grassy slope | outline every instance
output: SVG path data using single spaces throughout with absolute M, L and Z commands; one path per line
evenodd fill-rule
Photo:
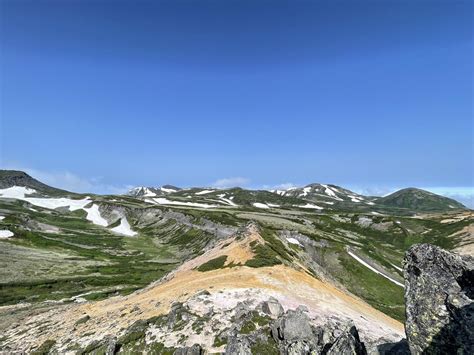
M 20 301 L 39 301 L 47 299 L 60 299 L 90 292 L 86 297 L 91 299 L 102 298 L 115 293 L 127 293 L 142 287 L 166 274 L 184 259 L 200 254 L 204 247 L 215 238 L 212 234 L 183 225 L 174 220 L 158 225 L 153 223 L 142 226 L 138 237 L 132 238 L 115 235 L 86 221 L 84 212 L 62 213 L 34 207 L 38 212 L 31 211 L 24 202 L 0 200 L 0 211 L 8 216 L 0 225 L 15 232 L 15 238 L 0 242 L 12 248 L 3 248 L 0 275 L 0 305 L 16 303 Z M 351 246 L 400 278 L 400 272 L 390 264 L 401 265 L 404 251 L 414 243 L 427 242 L 451 249 L 457 242 L 448 236 L 470 224 L 467 220 L 449 224 L 440 223 L 439 218 L 419 219 L 406 217 L 370 216 L 375 224 L 388 226 L 385 230 L 359 225 L 357 219 L 368 216 L 345 212 L 331 212 L 321 213 L 297 211 L 257 211 L 252 208 L 243 208 L 223 210 L 206 210 L 173 208 L 190 217 L 193 223 L 200 224 L 206 220 L 229 226 L 241 226 L 250 220 L 257 220 L 261 227 L 265 245 L 253 245 L 256 256 L 247 266 L 258 267 L 284 263 L 292 265 L 294 261 L 305 257 L 310 258 L 309 271 L 319 266 L 329 275 L 349 290 L 384 312 L 399 320 L 403 319 L 403 289 L 358 263 L 346 253 L 346 247 Z M 287 248 L 278 236 L 281 229 L 297 231 L 323 246 L 316 248 L 313 256 L 304 255 L 305 250 L 294 246 Z M 60 228 L 61 232 L 57 234 L 42 232 L 38 230 L 29 231 L 23 227 L 32 221 L 39 222 Z M 122 198 L 119 204 L 131 208 L 155 208 L 132 198 Z M 48 258 L 41 257 L 42 253 L 50 253 Z M 110 204 L 110 198 L 99 197 Z M 132 219 L 131 224 L 134 229 L 138 228 Z M 13 279 L 6 275 L 16 275 Z

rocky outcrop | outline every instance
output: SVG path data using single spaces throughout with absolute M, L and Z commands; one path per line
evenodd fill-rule
M 272 297 L 268 301 L 264 301 L 262 304 L 262 310 L 263 312 L 271 317 L 277 317 L 281 316 L 284 312 L 283 308 L 280 303 L 276 299 Z
M 404 266 L 405 276 L 406 330 L 407 338 L 412 354 L 474 354 L 474 259 L 470 257 L 464 257 L 446 251 L 436 246 L 425 244 L 420 244 L 414 246 L 407 251 Z
M 272 336 L 274 340 L 290 353 L 306 353 L 317 349 L 318 345 L 318 335 L 312 330 L 315 329 L 311 326 L 309 318 L 303 309 L 299 308 L 295 310 L 290 310 L 276 320 L 271 327 Z
M 348 354 L 361 355 L 366 354 L 366 350 L 364 344 L 360 340 L 358 332 L 356 326 L 351 326 L 350 328 L 343 332 L 329 348 L 326 353 L 327 355 Z
M 203 354 L 203 352 L 201 347 L 199 344 L 195 344 L 189 347 L 185 347 L 177 349 L 173 354 L 174 355 L 199 355 Z
M 225 354 L 239 354 L 243 355 L 261 353 L 289 355 L 324 354 L 346 354 L 363 355 L 367 353 L 363 342 L 361 342 L 356 327 L 351 323 L 328 323 L 321 326 L 315 326 L 307 313 L 307 308 L 301 306 L 294 310 L 289 310 L 283 313 L 283 309 L 277 300 L 271 299 L 262 303 L 259 307 L 264 311 L 270 308 L 274 310 L 273 312 L 264 312 L 272 314 L 271 320 L 267 318 L 268 324 L 257 320 L 257 326 L 249 329 L 253 329 L 248 333 L 248 319 L 256 320 L 256 314 L 254 310 L 247 313 L 254 318 L 248 318 L 248 316 L 240 317 L 241 326 L 237 326 L 235 330 L 228 338 Z

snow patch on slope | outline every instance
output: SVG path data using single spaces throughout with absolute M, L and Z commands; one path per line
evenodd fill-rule
M 107 226 L 108 224 L 107 220 L 106 220 L 101 216 L 99 211 L 99 207 L 97 204 L 93 204 L 92 206 L 88 208 L 84 208 L 84 209 L 87 213 L 86 219 L 97 225 L 103 226 Z
M 251 204 L 255 207 L 259 208 L 266 209 L 270 208 L 267 204 L 261 203 L 256 202 L 256 203 Z
M 12 198 L 26 201 L 34 205 L 45 208 L 51 209 L 55 209 L 61 207 L 68 207 L 70 211 L 82 209 L 92 201 L 88 197 L 78 200 L 67 198 L 43 198 L 25 197 L 31 194 L 36 193 L 36 190 L 25 187 L 19 186 L 14 186 L 6 189 L 0 189 L 0 197 L 7 198 Z
M 267 204 L 269 207 L 278 208 L 281 206 L 277 204 L 275 204 L 267 203 Z
M 121 234 L 128 236 L 133 236 L 137 235 L 137 232 L 134 232 L 131 228 L 126 218 L 122 216 L 120 225 L 111 229 L 112 231 L 116 233 Z
M 0 230 L 0 239 L 6 239 L 11 237 L 14 236 L 14 233 L 8 230 Z
M 308 203 L 305 205 L 292 205 L 295 207 L 311 209 L 316 209 L 321 210 L 324 208 L 313 204 Z
M 289 243 L 301 246 L 303 245 L 296 239 L 292 237 L 288 237 L 290 238 L 286 238 L 286 239 Z
M 218 197 L 224 202 L 225 202 L 231 206 L 237 206 L 237 204 L 236 204 L 232 201 L 233 197 L 232 195 L 230 198 L 226 198 L 225 196 L 227 195 L 223 194 L 219 194 Z
M 404 284 L 401 283 L 395 280 L 381 272 L 376 269 L 370 265 L 353 253 L 349 251 L 348 250 L 348 254 L 352 257 L 357 261 L 368 268 L 372 271 L 384 277 L 390 281 L 404 288 L 405 287 Z
M 161 187 L 160 186 L 160 190 L 166 193 L 170 193 L 177 192 L 177 190 L 169 188 Z
M 203 195 L 211 193 L 215 191 L 216 190 L 201 190 L 203 191 L 196 192 L 195 195 Z
M 304 189 L 303 187 L 303 192 L 298 195 L 301 197 L 307 196 L 310 191 L 311 191 L 311 187 L 305 187 Z

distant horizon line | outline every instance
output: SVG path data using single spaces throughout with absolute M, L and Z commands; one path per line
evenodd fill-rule
M 416 188 L 446 197 L 451 198 L 461 203 L 470 208 L 474 208 L 474 186 L 403 186 L 399 184 L 368 184 L 364 186 L 360 184 L 345 184 L 323 183 L 313 182 L 305 184 L 297 184 L 289 182 L 274 185 L 266 184 L 258 185 L 252 184 L 250 179 L 241 177 L 227 178 L 217 180 L 213 183 L 191 186 L 178 186 L 174 184 L 151 185 L 139 184 L 135 185 L 129 184 L 115 185 L 103 183 L 97 178 L 90 179 L 84 178 L 69 172 L 48 172 L 22 167 L 12 167 L 8 166 L 0 168 L 2 170 L 12 170 L 21 171 L 26 173 L 39 181 L 54 187 L 64 189 L 72 192 L 83 193 L 92 193 L 102 195 L 118 195 L 125 194 L 132 189 L 138 187 L 149 187 L 158 188 L 163 186 L 170 185 L 183 189 L 202 188 L 224 189 L 235 188 L 240 188 L 250 190 L 262 190 L 266 191 L 275 190 L 286 190 L 290 188 L 298 188 L 305 187 L 312 184 L 333 185 L 347 189 L 364 196 L 384 197 L 400 190 L 410 188 Z M 234 182 L 238 184 L 231 186 L 223 186 Z

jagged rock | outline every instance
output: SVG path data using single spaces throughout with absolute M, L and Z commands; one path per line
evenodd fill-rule
M 176 355 L 199 355 L 203 354 L 203 351 L 200 345 L 199 344 L 195 344 L 190 347 L 186 347 L 180 348 L 175 350 L 173 354 Z
M 327 355 L 351 354 L 358 355 L 363 355 L 367 354 L 364 344 L 360 340 L 358 332 L 355 326 L 351 326 L 350 328 L 337 338 L 327 351 Z
M 262 302 L 262 311 L 266 314 L 274 318 L 281 316 L 284 312 L 282 305 L 280 304 L 278 300 L 272 297 L 267 301 Z
M 275 321 L 271 326 L 271 333 L 273 338 L 279 345 L 280 349 L 286 354 L 299 355 L 308 354 L 317 349 L 318 347 L 318 337 L 313 330 L 308 315 L 302 309 L 298 308 L 297 310 L 289 310 Z
M 234 310 L 235 312 L 235 319 L 238 320 L 242 319 L 248 316 L 251 311 L 247 303 L 243 302 L 239 302 L 236 306 Z
M 288 355 L 303 355 L 310 354 L 311 352 L 311 346 L 307 343 L 304 341 L 296 341 L 296 342 L 289 344 L 286 348 L 285 354 Z
M 300 310 L 289 310 L 275 322 L 272 326 L 272 333 L 275 340 L 284 340 L 287 342 L 291 342 L 299 340 L 312 340 L 314 336 L 310 323 L 309 318 L 305 313 Z
M 228 345 L 226 346 L 225 355 L 250 355 L 251 353 L 251 349 L 249 341 L 246 337 L 229 337 L 228 341 Z
M 438 247 L 426 244 L 420 244 L 414 246 L 407 251 L 404 264 L 405 278 L 406 326 L 406 333 L 410 349 L 413 354 L 425 353 L 430 354 L 440 354 L 457 353 L 470 354 L 474 353 L 474 259 L 470 257 L 464 257 L 446 251 Z
M 106 347 L 105 354 L 108 355 L 113 355 L 116 353 L 117 349 L 117 339 L 114 337 L 110 337 L 106 339 L 105 338 Z
M 171 309 L 168 315 L 168 320 L 167 324 L 170 329 L 174 328 L 179 322 L 186 321 L 189 319 L 188 310 L 181 302 L 176 302 L 171 305 Z
M 373 355 L 371 354 L 384 355 L 409 355 L 411 354 L 409 348 L 408 343 L 406 339 L 403 339 L 395 343 L 389 343 L 377 344 L 375 352 L 372 352 L 368 351 L 368 354 Z

